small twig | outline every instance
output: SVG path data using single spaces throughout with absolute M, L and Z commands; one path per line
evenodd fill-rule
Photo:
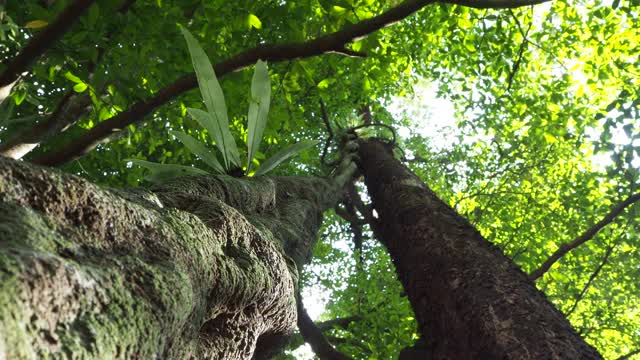
M 347 326 L 353 322 L 362 320 L 361 316 L 356 315 L 342 318 L 338 318 L 321 322 L 316 323 L 316 326 L 323 332 L 331 329 L 335 327 L 345 328 L 349 327 Z
M 382 127 L 386 128 L 392 133 L 392 137 L 391 144 L 395 146 L 397 137 L 395 131 L 392 126 L 385 124 L 377 122 L 373 123 L 367 124 L 365 124 L 354 127 L 350 129 L 350 130 L 354 132 L 359 129 L 367 127 L 373 127 L 377 126 L 378 127 Z
M 604 258 L 600 264 L 592 274 L 588 280 L 583 287 L 580 293 L 579 293 L 570 309 L 564 314 L 568 318 L 573 312 L 577 307 L 579 303 L 582 299 L 591 285 L 602 269 L 607 263 L 610 256 L 612 252 L 616 245 L 612 245 L 607 248 Z
M 325 142 L 323 150 L 320 159 L 322 164 L 329 166 L 332 166 L 336 164 L 326 163 L 326 156 L 328 152 L 328 149 L 330 146 L 334 136 L 333 130 L 332 130 L 324 102 L 320 97 L 319 104 L 320 102 L 321 116 L 324 124 L 328 133 L 328 136 Z
M 519 21 L 517 17 L 512 10 L 509 10 L 510 13 L 515 20 L 518 28 L 523 38 L 522 42 L 519 48 L 518 56 L 512 67 L 507 80 L 507 85 L 505 93 L 509 92 L 512 86 L 515 76 L 521 65 L 521 63 L 524 57 L 524 52 L 528 43 L 528 35 L 533 25 L 533 21 L 531 21 L 526 31 L 523 30 Z
M 566 254 L 591 239 L 603 228 L 609 224 L 623 211 L 628 207 L 640 200 L 640 193 L 635 194 L 630 196 L 623 201 L 612 208 L 609 213 L 602 218 L 602 219 L 571 242 L 561 245 L 559 249 L 554 252 L 541 266 L 529 275 L 530 279 L 536 280 L 546 273 L 551 267 L 557 261 Z

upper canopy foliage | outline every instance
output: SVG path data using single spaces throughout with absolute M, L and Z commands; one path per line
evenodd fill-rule
M 285 144 L 328 138 L 319 103 L 323 99 L 334 131 L 362 123 L 361 110 L 368 106 L 375 120 L 406 130 L 398 144 L 412 169 L 527 272 L 537 269 L 560 245 L 572 241 L 604 217 L 612 207 L 638 191 L 640 159 L 640 11 L 637 0 L 585 1 L 556 1 L 511 9 L 478 9 L 436 2 L 399 22 L 348 44 L 346 49 L 303 59 L 278 59 L 268 62 L 272 86 L 269 122 L 256 160 L 261 163 Z M 191 31 L 214 64 L 259 45 L 309 41 L 383 13 L 400 1 L 342 0 L 250 1 L 233 3 L 219 0 L 99 0 L 37 60 L 14 86 L 10 99 L 0 107 L 0 141 L 4 142 L 56 112 L 60 102 L 72 95 L 87 101 L 72 114 L 73 125 L 44 142 L 24 159 L 34 159 L 75 142 L 87 131 L 140 103 L 165 93 L 172 83 L 194 71 L 179 26 Z M 537 283 L 580 333 L 607 358 L 615 358 L 640 350 L 640 228 L 637 206 L 631 206 L 585 243 L 562 257 Z M 362 271 L 357 272 L 347 223 L 330 215 L 305 284 L 331 289 L 326 318 L 362 315 L 346 329 L 332 331 L 337 348 L 357 358 L 392 358 L 415 337 L 411 315 L 386 254 L 372 239 L 364 239 Z M 196 89 L 173 96 L 147 116 L 142 113 L 116 138 L 64 166 L 65 170 L 111 186 L 139 185 L 144 169 L 127 167 L 125 159 L 132 158 L 206 168 L 205 159 L 198 158 L 168 131 L 184 131 L 201 142 L 210 142 L 210 137 L 187 113 L 187 108 L 205 109 Z M 10 1 L 0 9 L 0 58 L 11 59 L 31 39 L 44 30 L 71 1 L 34 1 Z M 220 79 L 227 103 L 230 128 L 242 157 L 246 159 L 247 117 L 252 69 L 227 74 Z M 320 146 L 275 171 L 284 174 L 326 174 L 328 170 L 319 160 Z M 443 119 L 420 94 L 435 87 L 439 96 L 454 105 L 456 122 Z M 390 103 L 403 111 L 390 113 Z

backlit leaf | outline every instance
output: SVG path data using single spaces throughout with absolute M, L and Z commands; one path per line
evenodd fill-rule
M 267 122 L 270 103 L 271 87 L 269 75 L 266 63 L 262 61 L 258 61 L 255 67 L 251 88 L 251 96 L 248 117 L 248 137 L 247 141 L 248 149 L 248 157 L 247 174 L 251 169 L 252 161 L 259 148 L 265 127 Z

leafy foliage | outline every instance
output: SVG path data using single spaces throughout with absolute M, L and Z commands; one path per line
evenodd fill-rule
M 172 163 L 192 169 L 209 168 L 214 172 L 226 171 L 247 156 L 246 173 L 257 172 L 253 158 L 264 168 L 267 159 L 284 145 L 328 138 L 318 101 L 324 99 L 334 129 L 356 117 L 362 105 L 369 105 L 376 120 L 396 126 L 401 136 L 400 146 L 409 166 L 439 194 L 527 272 L 537 268 L 556 248 L 581 234 L 618 202 L 638 190 L 640 160 L 640 62 L 640 21 L 637 1 L 561 1 L 510 10 L 476 10 L 444 3 L 433 4 L 411 17 L 351 44 L 350 50 L 367 52 L 366 59 L 332 55 L 270 64 L 272 102 L 247 91 L 253 75 L 248 70 L 230 74 L 221 81 L 218 94 L 227 98 L 218 108 L 229 134 L 216 139 L 206 124 L 218 124 L 209 119 L 215 99 L 191 91 L 176 98 L 122 136 L 65 166 L 65 170 L 114 187 L 140 184 L 144 169 L 126 167 L 124 159 Z M 229 6 L 224 0 L 137 1 L 125 10 L 122 0 L 99 0 L 14 88 L 11 100 L 0 107 L 0 141 L 47 118 L 69 91 L 88 99 L 90 106 L 77 114 L 78 122 L 38 148 L 33 157 L 56 148 L 142 99 L 146 99 L 193 70 L 183 43 L 179 24 L 190 31 L 212 59 L 224 59 L 259 44 L 305 41 L 384 12 L 398 1 L 336 0 L 255 1 Z M 638 349 L 640 342 L 640 228 L 637 205 L 630 208 L 593 239 L 566 255 L 537 284 L 576 327 L 605 357 L 614 359 Z M 357 271 L 348 226 L 333 216 L 328 218 L 312 264 L 307 270 L 305 284 L 323 289 L 329 301 L 322 319 L 358 314 L 365 319 L 330 333 L 339 349 L 359 359 L 396 357 L 399 350 L 416 338 L 410 312 L 385 253 L 373 240 L 364 240 L 362 270 Z M 0 59 L 9 59 L 62 10 L 68 1 L 8 1 L 0 11 Z M 281 165 L 274 172 L 293 175 L 326 173 L 317 153 L 303 152 L 296 161 Z M 247 150 L 219 148 L 228 139 L 247 142 Z M 223 161 L 205 146 L 213 136 Z M 247 128 L 269 113 L 269 126 Z M 451 113 L 434 106 L 441 102 L 452 105 Z

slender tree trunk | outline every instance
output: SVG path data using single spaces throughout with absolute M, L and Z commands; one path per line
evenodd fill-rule
M 440 199 L 414 174 L 393 157 L 389 148 L 377 140 L 360 141 L 359 153 L 361 170 L 379 220 L 374 224 L 394 262 L 400 280 L 415 312 L 421 334 L 425 342 L 420 359 L 601 359 L 600 355 L 577 334 L 566 319 L 544 296 L 515 264 L 481 236 L 477 230 Z
M 77 177 L 0 157 L 0 359 L 46 358 L 50 356 L 86 358 L 194 359 L 209 358 L 234 359 L 265 358 L 277 350 L 296 325 L 295 289 L 299 266 L 308 261 L 324 209 L 332 205 L 339 193 L 335 182 L 317 178 L 265 177 L 243 179 L 221 176 L 180 178 L 152 189 L 113 190 L 101 188 Z

